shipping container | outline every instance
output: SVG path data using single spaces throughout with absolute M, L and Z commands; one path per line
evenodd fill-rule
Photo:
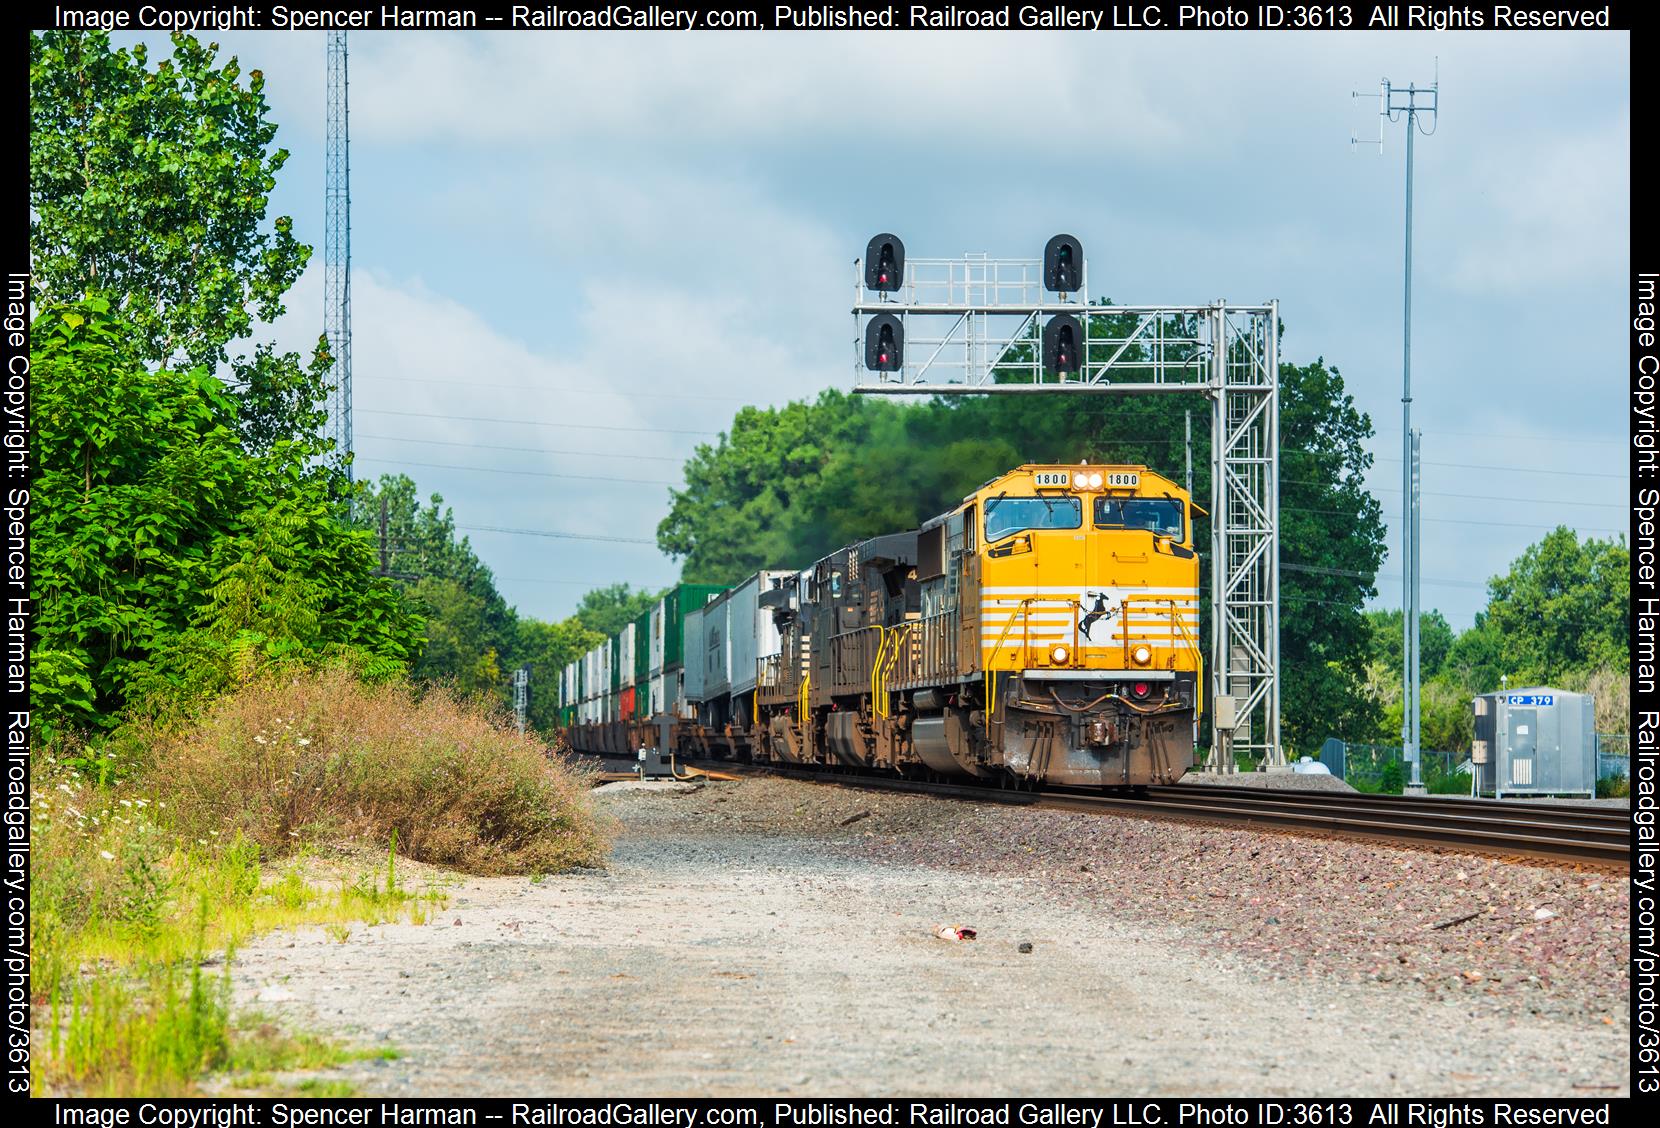
M 771 612 L 759 609 L 759 593 L 796 580 L 796 572 L 770 570 L 761 572 L 736 587 L 727 598 L 728 670 L 730 693 L 735 696 L 753 691 L 757 683 L 760 663 L 766 658 L 778 656 L 781 646 L 780 637 Z
M 647 684 L 649 676 L 650 630 L 651 611 L 648 609 L 637 616 L 633 624 L 634 638 L 633 671 L 631 684 L 642 688 Z
M 655 677 L 662 672 L 664 655 L 664 631 L 666 598 L 660 598 L 649 612 L 649 632 L 648 675 Z
M 628 623 L 622 627 L 616 636 L 616 660 L 617 666 L 616 687 L 620 689 L 632 686 L 634 682 L 636 636 L 634 623 Z
M 709 701 L 730 693 L 731 648 L 730 637 L 730 617 L 733 591 L 729 591 L 709 601 L 703 609 L 703 661 L 699 663 L 693 660 L 688 639 L 687 668 L 702 665 L 702 700 Z
M 649 690 L 648 717 L 656 717 L 667 711 L 664 696 L 664 675 L 660 672 L 649 678 Z
M 700 657 L 705 652 L 705 624 L 706 608 L 700 607 L 688 612 L 684 618 L 684 645 L 687 652 Z M 694 705 L 704 699 L 705 661 L 699 660 L 690 663 L 683 668 L 682 688 L 684 700 L 688 706 Z
M 698 584 L 681 584 L 670 590 L 664 600 L 664 650 L 662 668 L 666 670 L 682 665 L 684 660 L 685 619 L 691 611 L 704 606 L 708 601 L 726 590 L 721 585 Z
M 636 701 L 637 687 L 631 686 L 621 690 L 619 697 L 619 719 L 626 721 L 635 719 L 636 713 Z

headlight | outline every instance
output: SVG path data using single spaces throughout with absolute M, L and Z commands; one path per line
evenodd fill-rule
M 1149 648 L 1145 646 L 1137 646 L 1132 653 L 1132 660 L 1136 665 L 1145 666 L 1149 664 L 1152 656 Z
M 1070 655 L 1068 648 L 1063 645 L 1056 645 L 1051 652 L 1051 659 L 1057 664 L 1063 664 L 1067 662 Z
M 1102 485 L 1103 477 L 1101 473 L 1094 472 L 1089 475 L 1089 480 L 1088 484 L 1090 488 L 1098 488 Z

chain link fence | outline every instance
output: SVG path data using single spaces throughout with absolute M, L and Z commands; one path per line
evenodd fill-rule
M 1410 765 L 1402 760 L 1402 746 L 1344 742 L 1330 737 L 1322 748 L 1319 759 L 1334 776 L 1344 780 L 1360 792 L 1400 794 L 1411 777 Z M 1472 767 L 1467 753 L 1421 750 L 1420 779 L 1431 794 L 1470 794 L 1472 789 Z M 1629 780 L 1629 738 L 1627 734 L 1596 733 L 1598 794 L 1623 795 Z

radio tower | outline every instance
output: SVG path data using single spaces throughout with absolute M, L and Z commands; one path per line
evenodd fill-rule
M 346 458 L 352 448 L 352 424 L 350 281 L 350 203 L 347 32 L 327 32 L 326 219 L 324 267 L 325 309 L 324 330 L 333 360 L 334 391 L 331 398 L 327 435 L 335 441 L 335 453 L 350 481 L 352 468 Z

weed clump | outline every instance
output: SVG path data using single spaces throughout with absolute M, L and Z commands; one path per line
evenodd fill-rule
M 269 857 L 282 856 L 307 841 L 355 839 L 378 844 L 396 840 L 397 852 L 412 859 L 481 874 L 558 872 L 600 861 L 607 845 L 589 806 L 586 782 L 552 758 L 539 738 L 516 733 L 479 704 L 445 690 L 364 684 L 341 670 L 258 681 L 220 700 L 185 729 L 154 734 L 142 772 L 153 788 L 169 795 L 169 821 L 184 839 L 242 835 Z

